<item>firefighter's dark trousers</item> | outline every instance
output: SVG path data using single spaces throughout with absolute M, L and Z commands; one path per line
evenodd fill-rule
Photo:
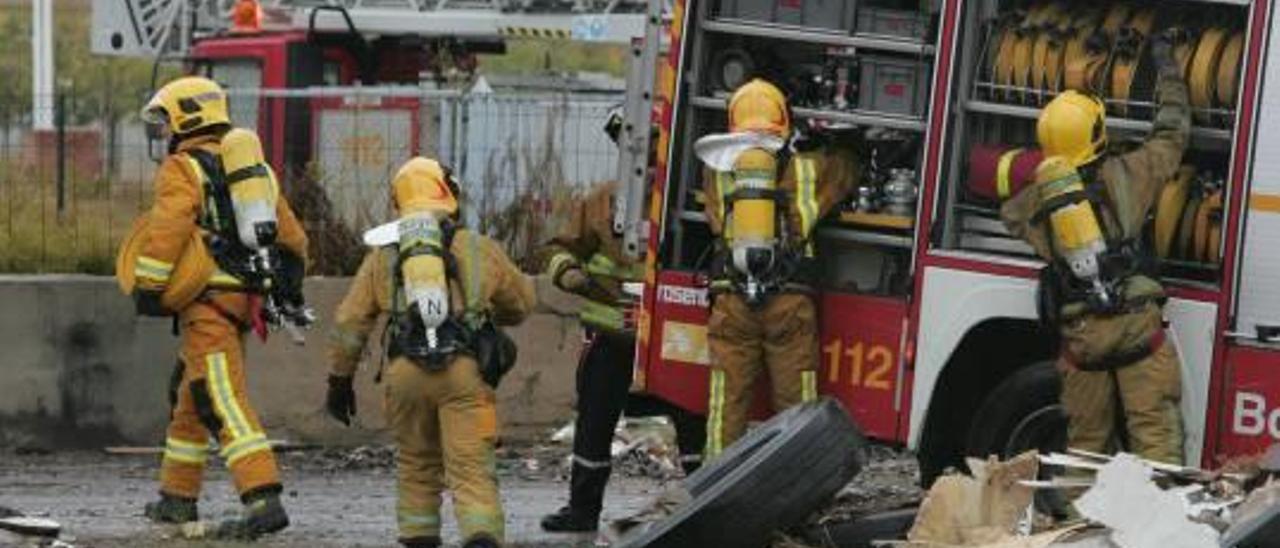
M 697 467 L 705 435 L 705 419 L 660 400 L 638 396 L 629 397 L 628 392 L 632 381 L 635 340 L 632 336 L 588 332 L 588 341 L 577 371 L 577 417 L 575 421 L 570 506 L 577 515 L 598 516 L 603 506 L 604 491 L 611 471 L 611 447 L 616 427 L 624 410 L 631 416 L 668 415 L 675 426 L 682 463 L 687 472 Z

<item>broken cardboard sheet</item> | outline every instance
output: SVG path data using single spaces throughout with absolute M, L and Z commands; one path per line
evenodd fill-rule
M 1019 526 L 1029 512 L 1033 499 L 1033 489 L 1018 483 L 1036 478 L 1038 467 L 1036 451 L 1029 451 L 1007 461 L 1001 462 L 992 457 L 985 461 L 974 459 L 967 461 L 973 477 L 956 474 L 944 476 L 935 482 L 923 502 L 916 520 L 907 537 L 909 541 L 936 546 L 1000 546 L 1003 541 L 1018 538 Z
M 1094 485 L 1073 503 L 1082 516 L 1111 528 L 1111 541 L 1123 548 L 1201 548 L 1218 545 L 1219 534 L 1210 526 L 1190 521 L 1186 514 L 1188 510 L 1186 500 L 1177 493 L 1161 489 L 1151 479 L 1155 472 L 1134 455 L 1120 454 L 1100 469 Z

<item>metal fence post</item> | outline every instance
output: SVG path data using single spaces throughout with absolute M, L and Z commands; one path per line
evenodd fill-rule
M 56 205 L 59 216 L 63 214 L 65 207 L 66 161 L 66 125 L 67 121 L 66 110 L 66 93 L 59 91 L 56 98 L 55 115 L 56 137 Z

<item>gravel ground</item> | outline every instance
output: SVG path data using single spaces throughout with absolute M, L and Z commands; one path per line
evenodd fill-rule
M 174 529 L 152 526 L 141 517 L 141 506 L 155 496 L 158 455 L 127 456 L 80 452 L 45 455 L 0 454 L 0 504 L 33 515 L 52 519 L 63 524 L 63 540 L 77 547 L 222 547 L 242 544 L 181 540 Z M 255 545 L 279 547 L 389 546 L 394 544 L 394 452 L 385 446 L 348 449 L 323 449 L 280 454 L 286 501 L 293 524 L 288 530 Z M 567 498 L 566 448 L 552 445 L 500 449 L 499 469 L 510 546 L 599 546 L 605 542 L 594 536 L 547 535 L 538 528 L 539 517 L 558 508 Z M 920 500 L 915 461 L 909 454 L 882 447 L 870 448 L 866 469 L 836 497 L 832 505 L 810 519 L 811 524 L 900 507 Z M 624 472 L 610 483 L 604 519 L 625 517 L 639 510 L 673 478 L 655 479 L 641 475 L 646 467 L 624 462 L 618 468 Z M 209 470 L 201 503 L 202 518 L 213 520 L 234 517 L 239 508 L 225 470 L 215 465 Z M 0 546 L 27 546 L 19 537 L 0 531 Z M 459 540 L 446 506 L 445 539 L 455 543 Z M 776 546 L 801 546 L 782 539 Z
M 158 456 L 124 456 L 95 453 L 59 453 L 45 456 L 0 454 L 0 505 L 60 522 L 64 528 L 62 539 L 77 547 L 238 546 L 242 544 L 180 540 L 175 529 L 151 525 L 141 517 L 141 506 L 155 496 Z M 280 460 L 285 488 L 285 502 L 293 523 L 288 530 L 255 545 L 279 547 L 338 547 L 395 545 L 393 451 L 378 447 L 352 450 L 335 449 L 281 454 Z M 561 459 L 544 450 L 534 455 L 506 449 L 500 469 L 508 538 L 513 546 L 593 546 L 594 536 L 547 535 L 538 528 L 538 519 L 563 504 L 567 498 L 566 481 L 560 479 Z M 611 481 L 605 518 L 618 518 L 640 508 L 662 485 L 654 479 L 624 476 Z M 216 465 L 208 471 L 201 503 L 202 519 L 213 520 L 234 517 L 239 507 L 225 470 Z M 0 530 L 0 546 L 25 546 L 20 538 Z M 445 540 L 459 541 L 446 503 Z

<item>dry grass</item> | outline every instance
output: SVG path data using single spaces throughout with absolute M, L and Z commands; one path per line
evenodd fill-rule
M 114 270 L 114 256 L 119 241 L 126 233 L 137 215 L 147 207 L 150 199 L 150 185 L 139 181 L 78 180 L 68 182 L 63 210 L 58 212 L 57 196 L 52 177 L 42 176 L 31 168 L 6 166 L 0 179 L 0 272 L 18 273 L 69 272 L 96 274 L 111 274 Z

